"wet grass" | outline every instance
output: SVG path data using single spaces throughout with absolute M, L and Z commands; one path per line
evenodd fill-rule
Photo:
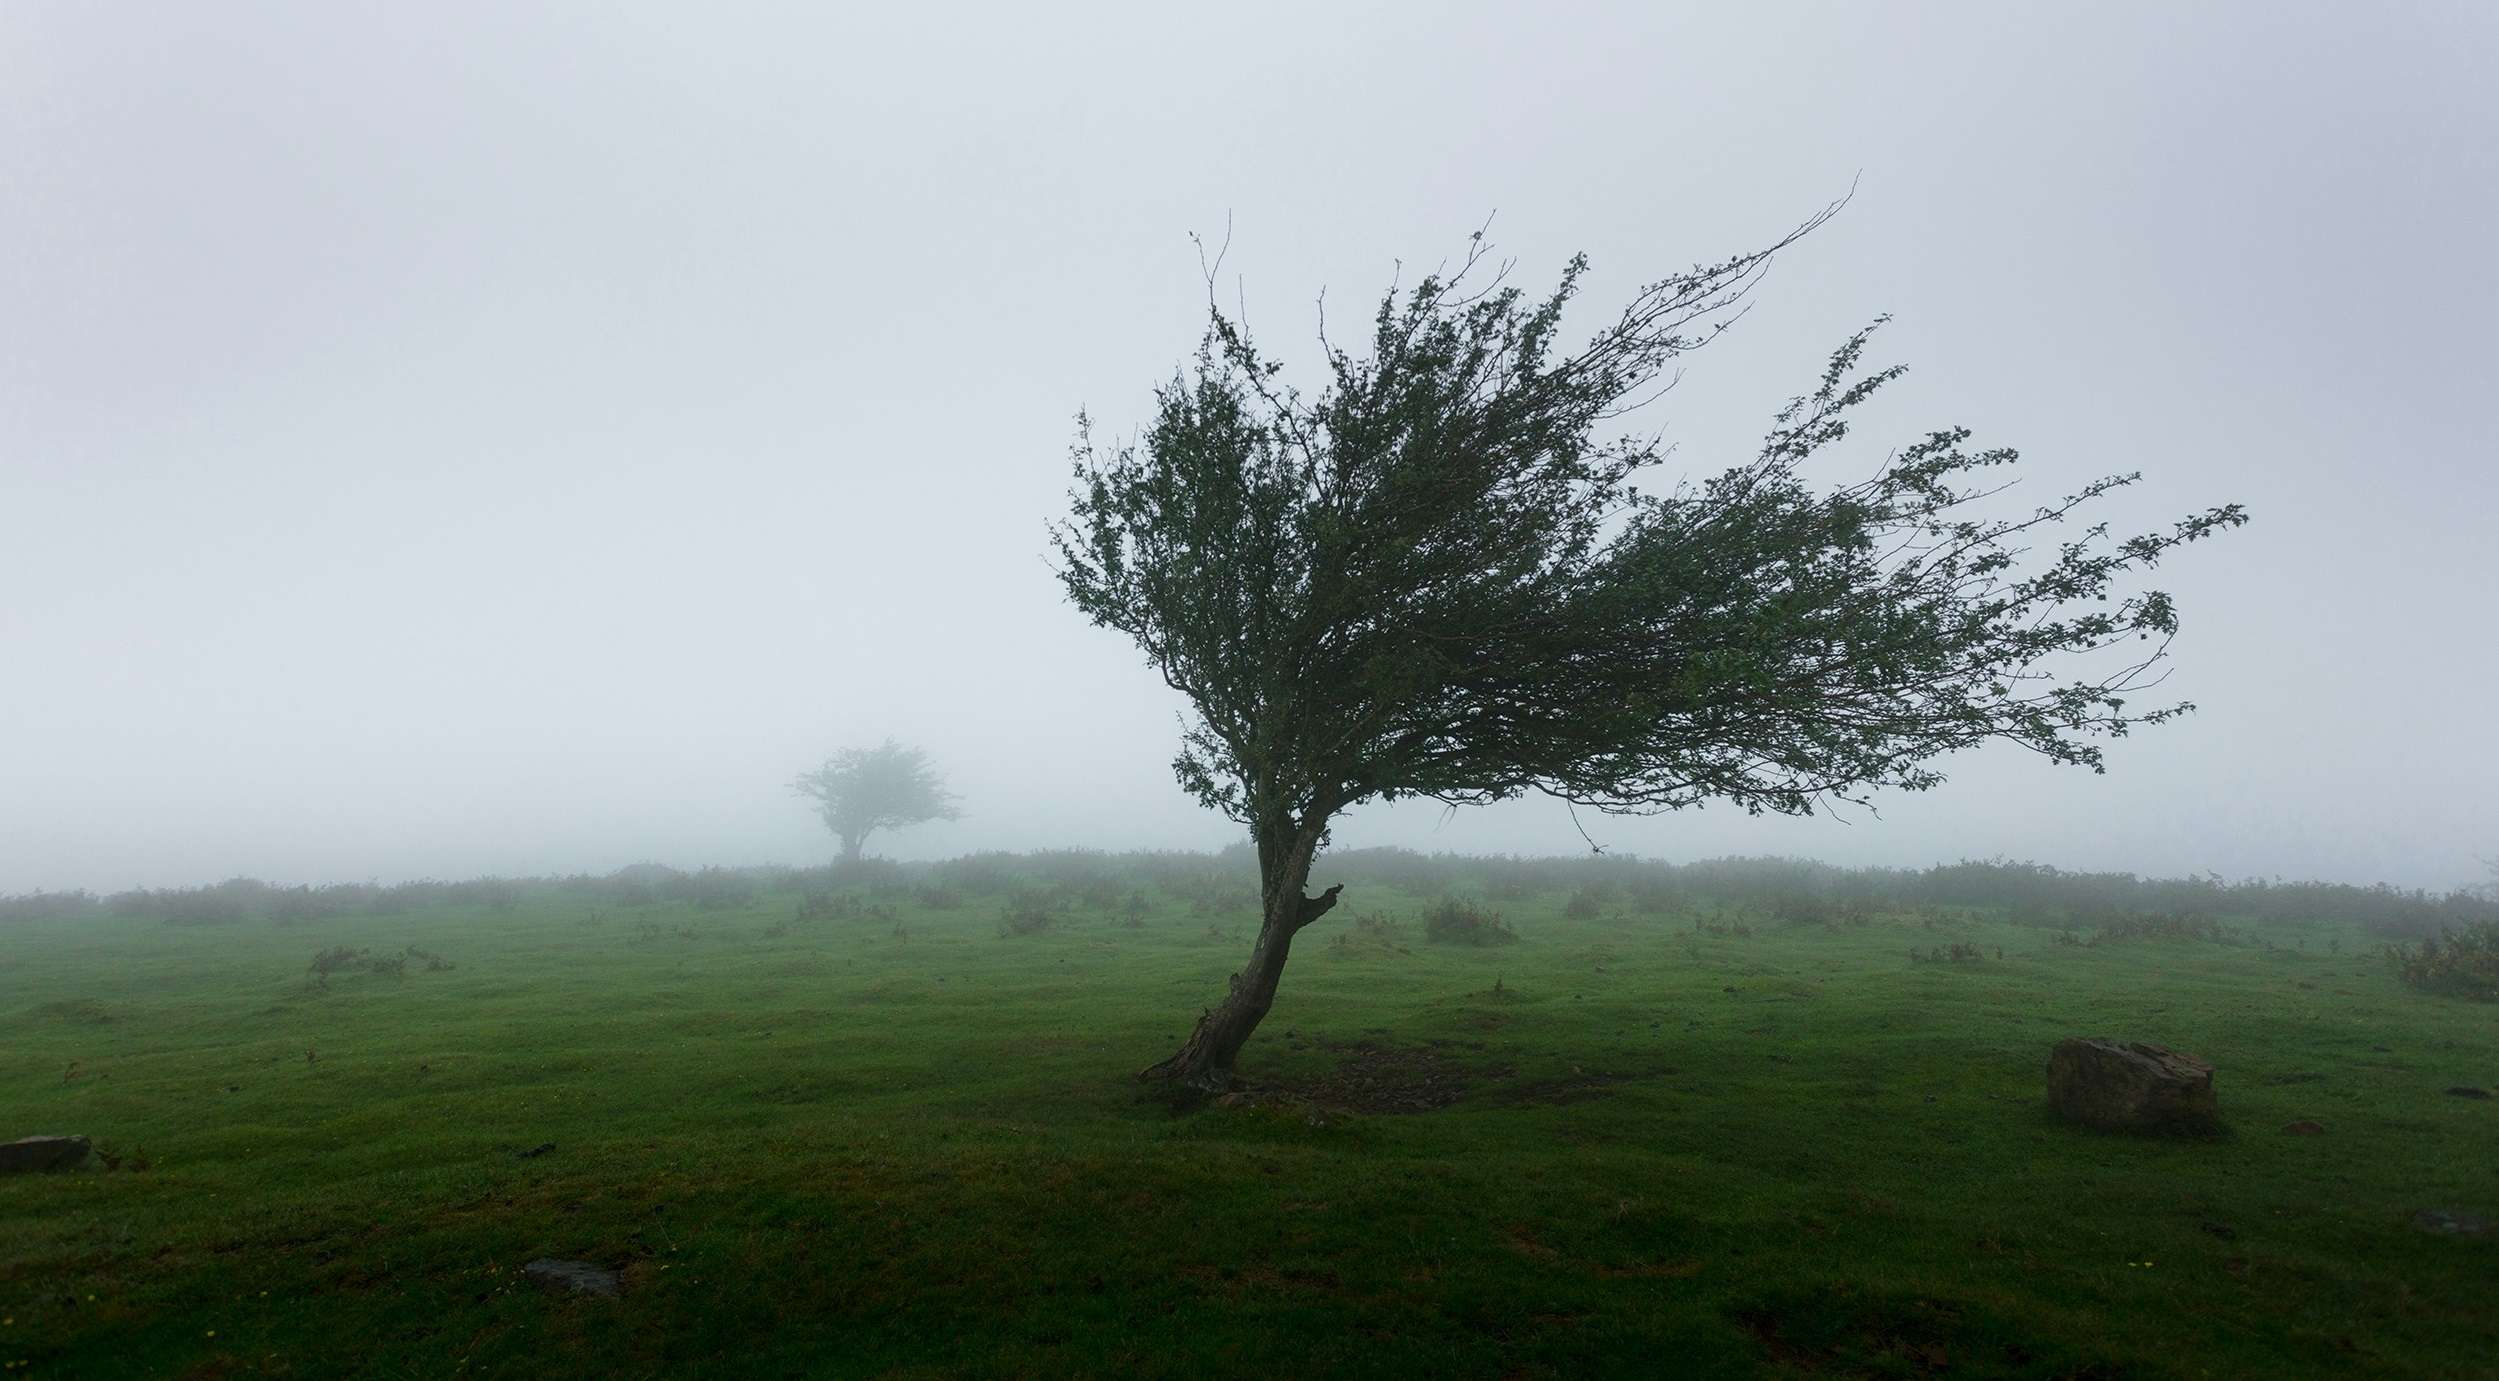
M 1249 918 L 1208 915 L 1146 886 L 1147 904 L 1059 905 L 1048 928 L 1002 934 L 1000 902 L 805 919 L 785 897 L 740 910 L 532 908 L 181 928 L 118 918 L 0 928 L 0 1136 L 84 1132 L 120 1166 L 0 1181 L 0 1359 L 14 1376 L 1217 1375 L 2489 1376 L 2499 1355 L 2499 1239 L 2434 1236 L 2411 1225 L 2422 1208 L 2499 1217 L 2499 1103 L 2447 1092 L 2499 1084 L 2499 1010 L 2402 989 L 2356 930 L 2288 927 L 2081 944 L 1970 912 L 1805 925 L 1706 909 L 1645 917 L 1555 894 L 1500 902 L 1514 945 L 1427 944 L 1428 898 L 1367 886 L 1348 901 L 1376 925 L 1352 944 L 1313 929 L 1246 1064 L 1250 1097 L 1181 1116 L 1140 1095 L 1129 1074 L 1167 1052 L 1240 958 Z M 2218 1065 L 2223 1135 L 2142 1140 L 2061 1128 L 2041 1106 L 2047 1049 L 2072 1033 L 2162 1041 Z M 520 1276 L 540 1256 L 622 1268 L 620 1299 L 548 1296 Z M 453 967 L 308 974 L 313 955 L 340 945 L 395 956 L 412 944 Z M 1961 944 L 1976 960 L 1912 962 Z

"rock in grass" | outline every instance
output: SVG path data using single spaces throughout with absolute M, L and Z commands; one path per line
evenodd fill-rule
M 90 1151 L 89 1138 L 82 1136 L 50 1136 L 38 1135 L 0 1144 L 0 1174 L 39 1172 L 73 1165 L 84 1159 Z
M 2322 1124 L 2313 1120 L 2298 1120 L 2285 1124 L 2281 1129 L 2283 1133 L 2293 1135 L 2312 1136 L 2324 1134 L 2326 1129 Z
M 539 1259 L 526 1263 L 524 1273 L 544 1288 L 613 1297 L 619 1293 L 621 1282 L 620 1272 L 586 1262 L 551 1259 Z
M 2214 1122 L 2217 1109 L 2212 1065 L 2194 1057 L 2153 1044 L 2101 1038 L 2069 1038 L 2056 1044 L 2046 1068 L 2050 1104 L 2064 1119 L 2103 1129 L 2143 1130 L 2206 1127 Z
M 2454 1086 L 2447 1089 L 2446 1093 L 2450 1096 L 2481 1100 L 2487 1100 L 2494 1097 L 2489 1090 L 2473 1086 Z
M 2413 1223 L 2421 1230 L 2441 1235 L 2456 1236 L 2482 1236 L 2491 1233 L 2492 1224 L 2487 1220 L 2473 1214 L 2452 1210 L 2426 1209 L 2415 1213 Z

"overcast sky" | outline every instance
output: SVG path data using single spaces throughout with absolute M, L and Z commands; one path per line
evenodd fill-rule
M 1881 819 L 1750 820 L 1734 809 L 1585 823 L 1611 849 L 1673 859 L 1765 851 L 1898 866 L 2003 854 L 2075 867 L 2455 885 L 2499 848 L 2499 481 L 2489 400 L 2499 302 L 2499 9 L 2486 4 L 1180 6 L 15 3 L 0 17 L 0 890 L 604 870 L 628 863 L 820 862 L 834 846 L 786 782 L 835 747 L 893 736 L 929 747 L 965 798 L 967 817 L 876 842 L 903 858 L 1032 846 L 1210 847 L 1236 836 L 1171 781 L 1180 706 L 1129 646 L 1066 608 L 1044 558 L 1078 408 L 1124 432 L 1199 335 L 1205 292 L 1188 232 L 1234 233 L 1224 277 L 1272 346 L 1307 340 L 1315 296 L 1356 303 L 1484 223 L 1530 285 L 1585 249 L 1592 312 L 1671 269 L 1762 244 L 1859 181 L 1849 209 L 1778 262 L 1746 319 L 1657 412 L 1694 477 L 1740 459 L 1842 335 L 1888 311 L 1875 354 L 1913 367 L 1836 464 L 1862 472 L 1892 443 L 1956 421 L 2025 452 L 2023 506 L 2111 470 L 2147 476 L 2106 514 L 2123 529 L 2238 500 L 2255 521 L 2161 569 L 2185 616 L 2170 687 L 2202 712 L 2115 746 L 2104 778 L 1993 750 L 1955 759 L 1941 791 L 1883 799 Z M 1560 806 L 1534 801 L 1452 815 L 1428 804 L 1356 812 L 1337 842 L 1518 853 L 1584 849 Z

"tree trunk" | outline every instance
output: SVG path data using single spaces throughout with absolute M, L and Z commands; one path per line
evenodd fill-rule
M 842 850 L 841 861 L 844 866 L 857 865 L 862 860 L 866 831 L 853 834 L 846 834 L 841 837 Z
M 1246 967 L 1231 976 L 1226 996 L 1201 1016 L 1187 1041 L 1174 1055 L 1140 1073 L 1141 1079 L 1167 1081 L 1201 1094 L 1221 1093 L 1231 1085 L 1237 1055 L 1271 1007 L 1294 935 L 1336 905 L 1341 886 L 1332 886 L 1316 899 L 1303 895 L 1320 831 L 1298 830 L 1280 847 L 1266 843 L 1280 832 L 1261 831 L 1262 926 Z

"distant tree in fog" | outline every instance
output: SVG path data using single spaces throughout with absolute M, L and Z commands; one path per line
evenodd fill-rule
M 821 767 L 796 778 L 793 791 L 816 801 L 823 824 L 841 841 L 843 862 L 859 861 L 867 838 L 877 830 L 899 828 L 931 820 L 959 819 L 955 798 L 921 749 L 905 747 L 890 739 L 875 747 L 847 749 L 833 755 Z
M 1164 385 L 1137 441 L 1103 450 L 1080 418 L 1071 515 L 1051 529 L 1065 594 L 1092 622 L 1128 634 L 1197 712 L 1174 768 L 1184 789 L 1247 826 L 1258 855 L 1265 916 L 1248 962 L 1177 1053 L 1145 1073 L 1209 1091 L 1227 1085 L 1238 1052 L 1270 1007 L 1294 934 L 1331 909 L 1341 888 L 1304 892 L 1336 815 L 1368 799 L 1491 802 L 1534 790 L 1611 812 L 1661 811 L 1724 799 L 1752 812 L 1803 814 L 1883 788 L 1935 787 L 1937 756 L 1997 738 L 2098 771 L 2101 738 L 2173 718 L 2190 705 L 2132 708 L 2179 625 L 2168 595 L 2112 589 L 2177 547 L 2245 521 L 2234 504 L 2111 545 L 2101 524 L 2053 546 L 2040 540 L 2074 511 L 2137 477 L 2111 476 L 2010 518 L 1975 515 L 2013 451 L 1964 449 L 1966 429 L 1936 431 L 1884 456 L 1871 477 L 1818 488 L 1805 464 L 1845 436 L 1855 409 L 1902 371 L 1862 367 L 1871 327 L 1842 344 L 1813 390 L 1781 410 L 1757 455 L 1699 484 L 1637 488 L 1668 454 L 1656 435 L 1620 432 L 1616 420 L 1656 394 L 1676 358 L 1715 337 L 1778 250 L 1821 222 L 1821 216 L 1771 247 L 1645 285 L 1576 352 L 1557 350 L 1558 329 L 1586 268 L 1575 258 L 1550 296 L 1530 300 L 1484 265 L 1480 231 L 1462 264 L 1380 299 L 1361 354 L 1319 339 L 1327 376 L 1315 396 L 1298 391 L 1210 292 L 1210 324 L 1192 366 Z

